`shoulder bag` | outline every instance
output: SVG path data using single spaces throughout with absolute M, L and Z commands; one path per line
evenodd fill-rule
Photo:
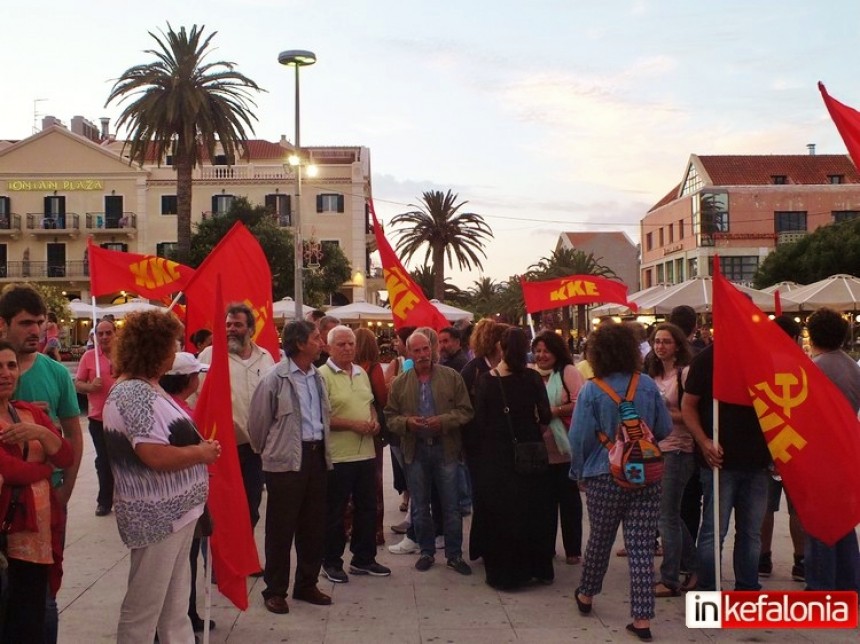
M 510 411 L 500 373 L 496 369 L 492 370 L 499 383 L 503 405 L 503 410 L 514 448 L 514 471 L 519 474 L 529 475 L 543 473 L 547 471 L 549 463 L 546 446 L 543 441 L 526 441 L 520 442 L 516 437 L 510 416 Z

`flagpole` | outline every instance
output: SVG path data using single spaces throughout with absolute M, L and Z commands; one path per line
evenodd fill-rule
M 712 486 L 714 541 L 715 591 L 721 591 L 721 553 L 720 500 L 719 488 L 720 480 L 719 474 L 720 469 L 715 466 L 712 469 Z M 713 443 L 715 448 L 719 448 L 719 405 L 718 401 L 715 397 L 712 402 L 713 406 Z
M 533 319 L 530 313 L 527 313 L 527 323 L 531 332 L 532 339 L 536 338 L 536 334 L 534 326 Z
M 101 378 L 97 331 L 96 301 L 95 296 L 91 296 L 92 309 L 91 313 L 92 317 L 92 326 L 94 342 L 95 358 L 95 368 L 96 378 Z
M 180 291 L 174 298 L 167 309 L 167 312 L 170 312 L 176 305 L 184 294 L 184 291 Z
M 203 644 L 209 644 L 212 596 L 211 588 L 212 566 L 212 557 L 209 551 L 209 537 L 203 537 L 201 540 L 201 551 L 205 553 L 204 562 L 204 619 Z M 196 584 L 196 579 L 191 581 Z

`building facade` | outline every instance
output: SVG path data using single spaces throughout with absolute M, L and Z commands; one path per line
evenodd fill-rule
M 641 289 L 662 283 L 675 284 L 695 276 L 712 274 L 712 256 L 719 253 L 722 273 L 733 282 L 750 283 L 764 258 L 779 245 L 794 242 L 821 226 L 860 216 L 860 174 L 846 155 L 815 155 L 813 145 L 808 155 L 734 156 L 690 156 L 680 183 L 650 209 L 640 223 L 642 252 Z
M 608 231 L 604 232 L 567 232 L 561 234 L 555 249 L 574 249 L 593 254 L 596 260 L 601 264 L 613 270 L 620 280 L 627 285 L 629 294 L 639 290 L 639 247 L 631 241 L 627 234 L 621 231 Z
M 171 158 L 147 160 L 143 167 L 130 164 L 122 142 L 109 137 L 105 120 L 100 130 L 80 116 L 72 120 L 72 132 L 48 116 L 41 131 L 21 141 L 0 141 L 0 282 L 41 281 L 58 284 L 71 295 L 89 298 L 89 278 L 86 257 L 87 237 L 105 248 L 164 256 L 176 245 L 176 182 Z M 343 303 L 365 299 L 370 231 L 365 202 L 371 191 L 369 148 L 357 146 L 303 147 L 304 155 L 317 169 L 316 177 L 302 176 L 301 227 L 306 247 L 316 252 L 306 254 L 309 270 L 333 244 L 339 246 L 351 263 L 352 277 L 333 298 Z M 223 154 L 195 168 L 192 198 L 192 223 L 225 214 L 236 197 L 246 197 L 252 205 L 266 205 L 278 225 L 291 230 L 296 214 L 297 176 L 285 159 L 295 150 L 284 138 L 278 142 L 250 140 L 241 158 L 229 165 Z

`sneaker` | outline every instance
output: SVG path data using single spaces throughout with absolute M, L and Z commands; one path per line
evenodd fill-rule
M 388 547 L 389 552 L 396 555 L 414 554 L 420 552 L 420 545 L 408 537 L 404 537 L 399 543 L 392 545 Z
M 452 559 L 448 559 L 447 563 L 447 567 L 452 569 L 458 573 L 467 576 L 472 574 L 472 568 L 460 557 Z
M 415 569 L 419 571 L 424 572 L 428 570 L 433 566 L 435 562 L 435 558 L 430 555 L 422 554 L 417 561 L 415 565 Z
M 444 550 L 445 546 L 445 539 L 443 535 L 440 535 L 435 537 L 435 548 L 438 550 Z
M 804 557 L 795 555 L 794 558 L 794 564 L 791 571 L 791 575 L 793 580 L 799 582 L 805 582 L 805 566 Z
M 341 566 L 329 565 L 324 565 L 322 571 L 324 576 L 329 580 L 335 583 L 347 583 L 350 579 Z
M 770 577 L 772 573 L 772 562 L 771 553 L 770 552 L 766 553 L 761 553 L 759 558 L 758 571 L 759 576 L 764 577 Z
M 390 569 L 374 561 L 369 564 L 365 564 L 361 565 L 352 563 L 349 570 L 350 574 L 361 575 L 367 575 L 381 577 L 390 576 L 391 572 Z

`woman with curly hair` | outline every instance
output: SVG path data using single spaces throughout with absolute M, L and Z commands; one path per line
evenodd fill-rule
M 201 515 L 208 493 L 208 475 L 206 466 L 217 459 L 221 450 L 219 442 L 202 440 L 191 418 L 159 385 L 159 379 L 172 368 L 181 326 L 173 315 L 159 311 L 148 311 L 129 315 L 115 343 L 113 362 L 118 378 L 105 403 L 103 414 L 106 444 L 115 481 L 114 505 L 119 533 L 123 541 L 131 550 L 128 588 L 121 607 L 117 641 L 149 644 L 157 634 L 161 641 L 194 641 L 192 625 L 187 612 L 191 581 L 189 555 L 196 522 Z
M 584 489 L 591 530 L 586 549 L 581 581 L 573 596 L 582 615 L 591 613 L 593 597 L 600 593 L 619 524 L 623 522 L 623 532 L 631 580 L 631 612 L 633 621 L 625 628 L 644 642 L 651 639 L 650 620 L 654 617 L 655 603 L 653 584 L 654 539 L 660 514 L 661 486 L 659 482 L 635 488 L 624 488 L 615 482 L 610 472 L 608 452 L 599 439 L 600 432 L 613 441 L 620 423 L 619 407 L 594 381 L 590 381 L 580 390 L 569 435 L 572 455 L 571 476 Z M 634 375 L 641 371 L 642 359 L 639 344 L 631 329 L 621 324 L 610 323 L 601 326 L 588 337 L 588 358 L 595 375 L 623 398 Z M 672 428 L 669 412 L 654 381 L 641 373 L 632 400 L 638 413 L 658 440 L 665 438 Z

